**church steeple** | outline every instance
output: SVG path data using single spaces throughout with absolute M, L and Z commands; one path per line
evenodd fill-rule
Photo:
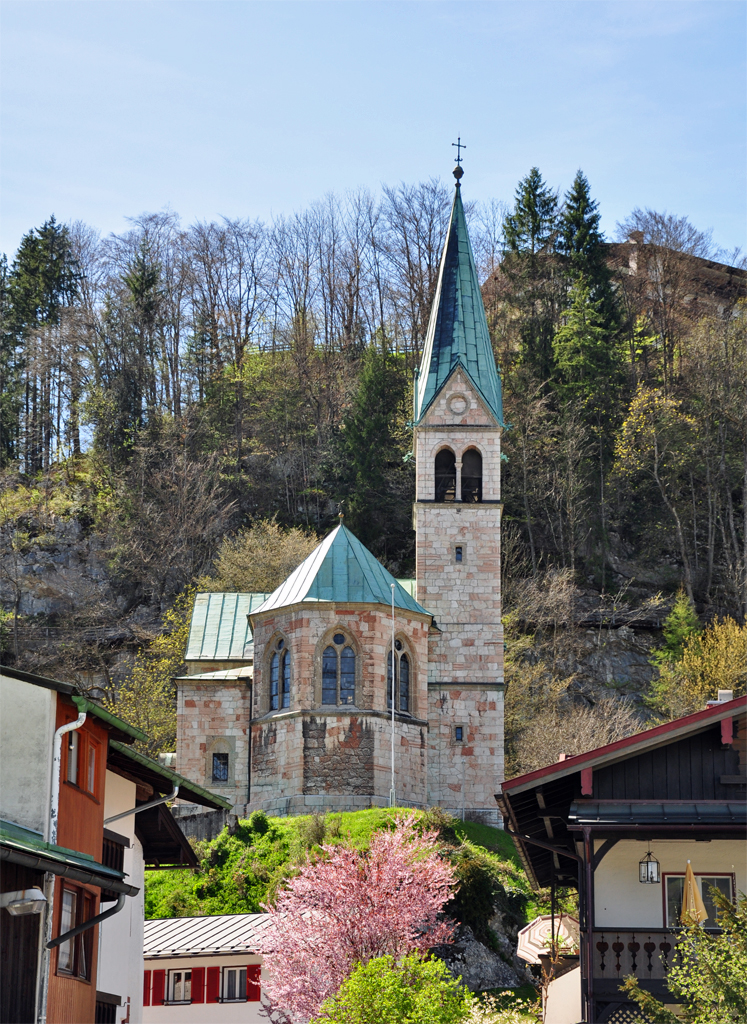
M 419 423 L 457 366 L 461 367 L 499 425 L 503 427 L 501 385 L 496 366 L 461 197 L 460 179 L 464 172 L 458 164 L 453 174 L 457 179 L 449 226 L 440 265 L 438 282 L 433 304 L 416 388 L 414 418 L 415 424 Z

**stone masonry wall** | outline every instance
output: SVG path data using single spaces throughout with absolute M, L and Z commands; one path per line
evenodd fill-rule
M 503 776 L 503 629 L 501 622 L 500 565 L 500 429 L 460 369 L 456 370 L 415 432 L 417 467 L 417 495 L 415 507 L 417 599 L 434 614 L 440 634 L 431 636 L 429 644 L 429 803 L 440 804 L 455 813 L 497 822 L 494 795 Z M 483 480 L 481 503 L 435 502 L 435 456 L 444 445 L 455 452 L 457 463 L 457 495 L 461 494 L 461 459 L 466 448 L 475 447 L 482 453 Z M 456 560 L 456 547 L 461 548 L 461 561 Z
M 312 608 L 304 604 L 254 617 L 255 679 L 252 733 L 252 777 L 249 810 L 259 807 L 274 813 L 303 813 L 315 809 L 349 809 L 387 805 L 391 778 L 391 714 L 386 705 L 386 670 L 391 641 L 391 612 L 382 605 L 322 605 Z M 429 617 L 396 609 L 395 634 L 411 660 L 411 715 L 395 714 L 395 780 L 398 800 L 424 807 L 427 793 L 427 731 L 428 685 L 427 662 Z M 340 707 L 321 704 L 321 653 L 336 632 L 342 632 L 356 653 L 356 703 Z M 269 657 L 279 636 L 283 638 L 291 655 L 291 707 L 271 712 L 269 705 Z
M 251 685 L 244 681 L 189 682 L 183 680 L 179 683 L 177 703 L 177 772 L 233 802 L 233 813 L 244 815 L 249 785 L 249 728 L 251 713 Z M 214 781 L 212 777 L 212 753 L 227 753 L 229 757 L 229 777 L 227 782 Z

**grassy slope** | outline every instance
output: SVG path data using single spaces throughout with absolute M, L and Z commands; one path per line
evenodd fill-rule
M 328 815 L 324 820 L 310 816 L 266 819 L 267 831 L 253 827 L 254 819 L 241 821 L 235 835 L 229 835 L 226 829 L 212 842 L 195 844 L 201 871 L 149 872 L 146 877 L 145 917 L 153 918 L 260 912 L 264 903 L 272 900 L 276 888 L 319 842 L 335 843 L 346 842 L 361 848 L 367 847 L 372 833 L 389 822 L 391 813 L 387 808 Z M 545 902 L 532 893 L 510 837 L 500 830 L 472 822 L 452 822 L 464 851 L 489 860 L 491 872 L 507 892 L 522 896 L 523 916 L 528 920 L 545 910 Z

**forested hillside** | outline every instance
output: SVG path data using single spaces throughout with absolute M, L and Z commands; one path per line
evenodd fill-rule
M 0 583 L 5 611 L 52 626 L 70 620 L 92 630 L 162 612 L 201 574 L 209 573 L 222 538 L 265 518 L 323 536 L 343 507 L 348 525 L 398 577 L 413 573 L 412 374 L 420 358 L 451 199 L 451 187 L 435 181 L 325 198 L 306 210 L 265 224 L 249 219 L 182 226 L 174 212 L 142 215 L 124 235 L 100 238 L 92 226 L 49 222 L 29 231 L 0 277 L 0 446 L 3 553 Z M 747 605 L 745 481 L 747 477 L 747 276 L 737 255 L 727 256 L 684 218 L 635 209 L 612 244 L 602 237 L 597 206 L 581 171 L 563 195 L 534 168 L 518 186 L 511 205 L 473 203 L 467 212 L 504 392 L 504 586 L 508 610 L 516 609 L 518 634 L 544 621 L 556 638 L 558 622 L 646 616 L 640 609 L 660 591 L 666 603 L 681 585 L 703 619 L 744 615 Z M 70 583 L 70 601 L 23 603 L 33 573 L 76 571 L 65 546 L 71 538 L 96 587 L 90 599 Z

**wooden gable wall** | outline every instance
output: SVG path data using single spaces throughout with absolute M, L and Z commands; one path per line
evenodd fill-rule
M 708 730 L 659 748 L 595 770 L 593 785 L 595 799 L 622 800 L 738 800 L 742 788 L 722 783 L 721 776 L 735 776 L 739 770 L 739 756 L 733 746 L 722 745 L 720 723 Z

